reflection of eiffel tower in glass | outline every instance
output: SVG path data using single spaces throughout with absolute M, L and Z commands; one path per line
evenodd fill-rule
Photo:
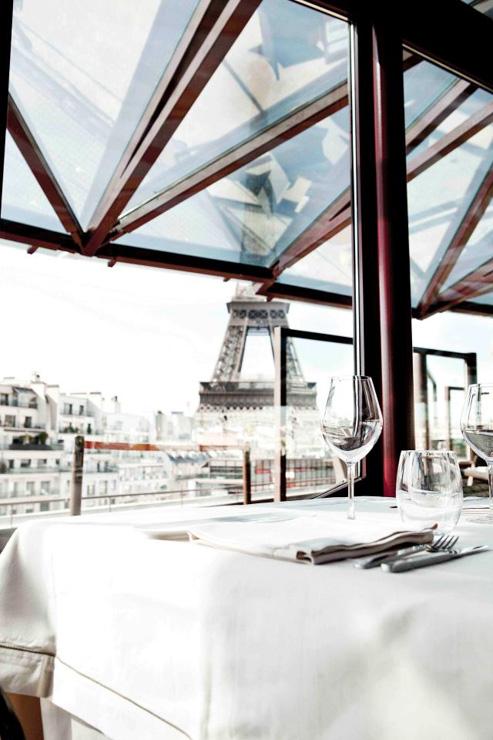
M 274 390 L 274 379 L 259 379 L 249 378 L 242 372 L 246 348 L 250 338 L 264 334 L 268 336 L 273 350 L 273 331 L 276 326 L 287 327 L 288 303 L 276 301 L 268 302 L 258 296 L 237 294 L 228 305 L 229 321 L 212 380 L 200 384 L 200 402 L 198 412 L 224 412 L 260 409 L 273 406 Z M 296 408 L 316 409 L 316 384 L 305 381 L 292 339 L 288 338 L 287 345 L 287 370 L 288 406 Z

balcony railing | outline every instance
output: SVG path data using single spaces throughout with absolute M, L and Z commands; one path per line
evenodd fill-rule
M 18 451 L 34 451 L 38 452 L 47 451 L 57 451 L 64 450 L 64 443 L 53 443 L 45 444 L 13 442 L 9 444 L 0 444 L 0 449 L 6 449 Z
M 8 398 L 0 398 L 0 406 L 14 407 L 23 408 L 33 409 L 37 409 L 38 407 L 37 401 L 34 399 L 25 401 L 21 399 L 6 397 Z
M 0 465 L 0 475 L 10 476 L 11 475 L 24 475 L 28 474 L 32 475 L 49 474 L 68 473 L 72 471 L 71 467 L 66 465 L 60 466 L 30 466 L 11 468 Z

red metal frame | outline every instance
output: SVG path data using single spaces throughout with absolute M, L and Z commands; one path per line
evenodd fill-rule
M 55 176 L 13 98 L 9 95 L 8 105 L 7 128 L 33 174 L 64 227 L 80 247 L 83 239 L 83 231 L 73 210 Z
M 8 102 L 9 72 L 11 44 L 13 9 L 13 4 L 14 0 L 4 0 L 0 6 L 0 163 L 4 163 L 5 149 L 5 138 Z M 3 187 L 3 167 L 0 167 L 0 199 L 1 199 Z

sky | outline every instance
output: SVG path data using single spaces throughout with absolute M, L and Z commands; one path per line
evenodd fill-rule
M 46 382 L 59 385 L 67 392 L 100 391 L 108 398 L 117 395 L 125 412 L 147 414 L 177 410 L 193 413 L 197 407 L 199 382 L 210 380 L 226 329 L 228 317 L 226 304 L 235 291 L 237 282 L 180 272 L 118 264 L 110 269 L 104 260 L 83 258 L 40 250 L 28 256 L 25 247 L 2 244 L 0 270 L 0 306 L 2 346 L 0 376 L 14 376 L 19 380 L 29 380 L 36 371 Z M 414 344 L 434 348 L 478 352 L 480 380 L 493 380 L 493 319 L 455 314 L 438 314 L 423 322 L 413 322 Z M 346 348 L 298 340 L 296 346 L 306 380 L 317 382 L 322 398 L 330 375 L 351 373 L 351 352 Z M 289 312 L 290 328 L 352 336 L 351 311 L 292 301 Z M 268 372 L 269 365 L 259 355 L 258 374 Z M 248 368 L 255 369 L 255 361 L 250 354 Z

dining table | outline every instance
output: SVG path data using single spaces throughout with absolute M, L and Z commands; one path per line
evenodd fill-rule
M 260 556 L 174 537 L 175 533 L 201 523 L 263 518 L 270 523 L 304 516 L 331 532 L 335 526 L 348 526 L 345 498 L 334 497 L 227 507 L 173 508 L 165 507 L 35 521 L 19 525 L 0 556 L 0 687 L 6 692 L 41 697 L 46 740 L 74 740 L 72 718 L 114 740 L 414 740 L 424 738 L 455 740 L 491 740 L 493 735 L 493 551 L 403 573 L 356 568 L 350 559 L 319 565 Z M 387 527 L 389 532 L 403 529 L 394 498 L 357 497 L 355 527 Z M 493 544 L 493 519 L 480 505 L 466 506 L 455 531 L 460 546 Z

